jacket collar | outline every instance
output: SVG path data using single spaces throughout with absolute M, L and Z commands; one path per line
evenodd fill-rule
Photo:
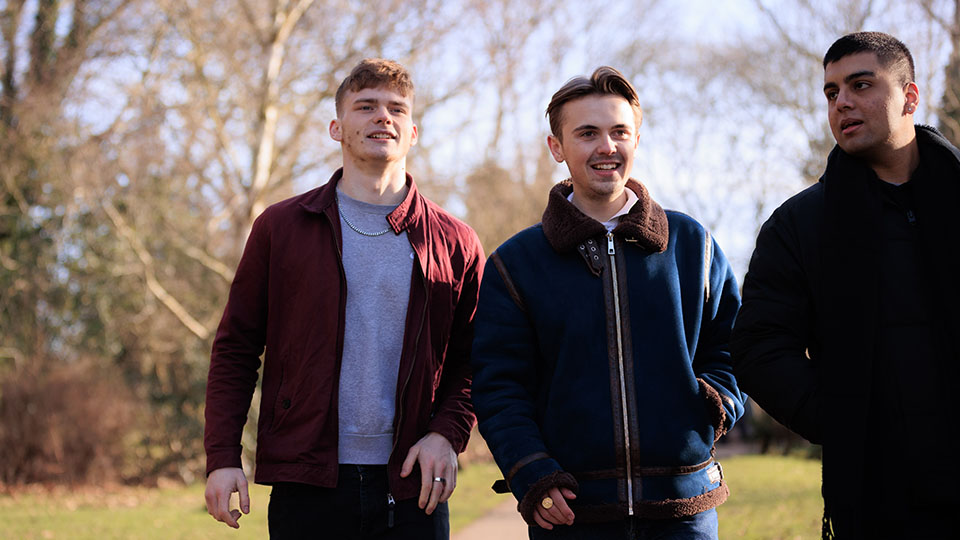
M 545 236 L 555 251 L 560 252 L 572 251 L 585 239 L 606 235 L 606 229 L 601 223 L 587 216 L 566 199 L 573 190 L 572 180 L 567 179 L 555 185 L 550 192 L 547 206 L 543 214 L 542 223 Z M 634 192 L 639 199 L 630 210 L 628 214 L 621 216 L 618 225 L 612 232 L 630 241 L 635 241 L 644 248 L 653 252 L 662 252 L 666 250 L 669 233 L 667 217 L 663 209 L 652 199 L 644 186 L 633 179 L 628 179 L 626 187 Z
M 406 196 L 391 213 L 387 215 L 387 220 L 394 232 L 398 234 L 415 224 L 424 211 L 413 176 L 406 172 L 406 184 L 408 188 Z M 324 213 L 336 205 L 336 188 L 343 175 L 343 169 L 341 168 L 334 172 L 328 182 L 311 193 L 300 203 L 301 207 L 310 212 L 317 213 Z

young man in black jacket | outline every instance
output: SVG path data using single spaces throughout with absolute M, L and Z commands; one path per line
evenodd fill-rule
M 960 274 L 960 261 L 953 237 L 955 205 L 960 198 L 960 152 L 933 128 L 913 125 L 920 95 L 909 50 L 894 37 L 874 31 L 840 37 L 825 54 L 824 90 L 830 128 L 837 142 L 819 182 L 785 202 L 762 227 L 744 284 L 742 305 L 731 342 L 736 375 L 742 387 L 777 420 L 812 442 L 823 445 L 824 538 L 942 538 L 952 520 L 947 508 L 957 495 L 943 467 L 953 461 L 951 438 L 957 420 L 947 406 L 948 385 L 953 383 L 960 355 L 957 278 Z

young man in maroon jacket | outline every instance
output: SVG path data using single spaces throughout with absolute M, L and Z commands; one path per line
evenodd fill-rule
M 457 454 L 464 450 L 474 419 L 470 398 L 469 354 L 473 320 L 484 257 L 475 232 L 420 194 L 405 167 L 406 155 L 418 136 L 412 117 L 414 91 L 408 72 L 396 62 L 368 58 L 355 67 L 336 93 L 337 118 L 328 126 L 331 137 L 342 144 L 343 165 L 325 185 L 269 207 L 253 224 L 214 343 L 207 387 L 205 446 L 207 457 L 206 506 L 213 517 L 237 529 L 239 516 L 250 511 L 246 477 L 241 468 L 241 435 L 255 386 L 262 353 L 264 358 L 256 460 L 256 482 L 273 486 L 268 512 L 270 535 L 279 538 L 314 538 L 322 532 L 332 538 L 448 538 L 449 530 L 446 502 L 456 486 Z M 240 510 L 228 508 L 231 493 L 240 492 Z

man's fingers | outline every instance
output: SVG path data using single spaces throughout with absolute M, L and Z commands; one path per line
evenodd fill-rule
M 419 445 L 415 445 L 410 448 L 401 468 L 400 476 L 404 478 L 410 475 L 417 460 L 420 451 Z
M 449 499 L 453 492 L 456 486 L 457 474 L 456 468 L 452 471 L 447 473 L 446 481 L 444 484 L 444 488 L 440 497 L 439 502 L 441 503 L 445 502 Z
M 574 518 L 574 513 L 570 508 L 566 500 L 566 494 L 562 494 L 561 490 L 552 489 L 551 492 L 554 503 L 554 507 L 550 510 L 555 510 L 560 522 L 564 523 L 571 524 Z
M 239 497 L 240 510 L 245 514 L 249 514 L 250 510 L 250 503 L 248 487 L 246 481 L 242 481 L 238 487 Z
M 538 510 L 534 514 L 534 519 L 537 524 L 542 528 L 548 530 L 552 530 L 553 525 L 544 519 L 541 515 L 540 509 L 536 509 Z
M 421 489 L 418 504 L 419 508 L 424 509 L 427 505 L 429 501 L 432 488 L 433 488 L 433 478 L 427 471 L 430 469 L 426 469 L 421 463 Z
M 213 471 L 208 477 L 205 492 L 205 499 L 208 511 L 213 518 L 233 528 L 239 528 L 237 521 L 242 512 L 248 514 L 250 505 L 247 480 L 241 468 L 223 468 Z M 233 492 L 238 492 L 241 510 L 229 510 Z
M 227 519 L 223 521 L 231 527 L 237 529 L 240 527 L 238 521 L 242 514 L 239 510 L 235 509 L 227 512 Z
M 445 486 L 444 483 L 446 480 L 442 473 L 436 473 L 436 477 L 444 479 L 443 481 L 434 481 L 431 477 L 432 486 L 429 498 L 428 503 L 425 509 L 426 514 L 429 515 L 434 511 L 442 496 L 445 490 Z

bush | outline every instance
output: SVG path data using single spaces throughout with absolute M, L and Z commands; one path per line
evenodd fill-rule
M 3 457 L 0 461 L 0 485 L 12 486 L 33 483 L 102 483 L 117 480 L 125 454 L 123 439 L 133 422 L 134 404 L 124 384 L 114 375 L 88 362 L 57 364 L 53 362 L 39 362 L 32 366 L 16 369 L 0 375 L 0 446 L 3 450 Z

